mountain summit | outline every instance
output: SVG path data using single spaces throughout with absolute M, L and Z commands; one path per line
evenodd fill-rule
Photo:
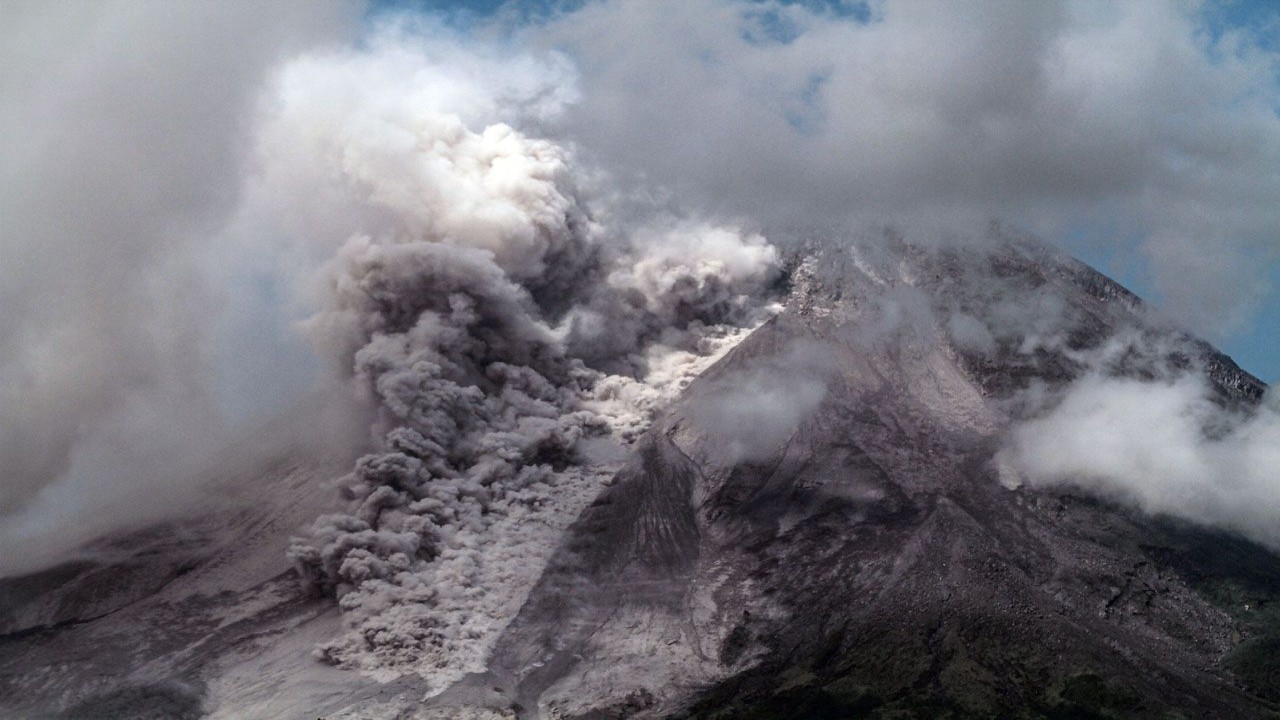
M 1258 412 L 1266 387 L 1212 347 L 1160 321 L 1121 285 L 1036 241 L 996 228 L 981 243 L 914 243 L 892 232 L 874 242 L 796 244 L 774 289 L 778 302 L 749 332 L 726 335 L 695 370 L 656 399 L 648 426 L 612 427 L 607 443 L 573 396 L 526 389 L 547 429 L 536 448 L 512 445 L 511 454 L 573 479 L 564 501 L 565 524 L 545 523 L 513 504 L 494 522 L 488 495 L 476 501 L 476 523 L 503 522 L 531 548 L 494 564 L 479 535 L 459 552 L 442 524 L 420 532 L 379 530 L 378 519 L 432 499 L 407 480 L 433 459 L 425 441 L 389 434 L 396 452 L 361 462 L 351 515 L 325 489 L 349 459 L 267 442 L 236 449 L 241 459 L 207 480 L 235 499 L 197 517 L 100 541 L 89 558 L 0 583 L 0 711 L 12 717 L 429 718 L 1262 718 L 1277 714 L 1280 560 L 1261 535 L 1207 528 L 1191 514 L 1145 512 L 1132 494 L 1044 469 L 1039 459 L 1054 437 L 1028 444 L 1026 430 L 1064 405 L 1081 383 L 1202 384 L 1205 437 L 1226 437 Z M 464 556 L 488 578 L 480 585 L 391 581 L 399 556 Z M 459 388 L 532 388 L 532 381 L 480 366 L 463 371 Z M 333 511 L 318 538 L 285 548 L 304 523 Z M 573 363 L 535 358 L 547 378 L 578 377 Z M 456 626 L 414 608 L 430 606 L 466 615 Z

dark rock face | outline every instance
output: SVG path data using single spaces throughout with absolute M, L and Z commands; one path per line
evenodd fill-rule
M 1265 387 L 1205 344 L 1154 325 L 1132 294 L 1088 268 L 1027 241 L 1009 240 L 980 270 L 1003 283 L 997 290 L 974 284 L 972 260 L 945 250 L 908 249 L 879 268 L 851 265 L 843 251 L 827 251 L 797 270 L 787 309 L 697 380 L 640 443 L 630 464 L 572 528 L 565 545 L 492 656 L 490 673 L 468 679 L 433 702 L 448 709 L 482 684 L 500 693 L 485 704 L 524 717 L 848 718 L 857 717 L 1268 717 L 1277 709 L 1231 674 L 1222 662 L 1241 637 L 1240 621 L 1204 593 L 1203 575 L 1217 553 L 1242 553 L 1261 596 L 1280 597 L 1280 558 L 1247 542 L 1150 518 L 1084 497 L 1001 485 L 992 457 L 1018 408 L 1011 401 L 1032 381 L 1060 386 L 1084 371 L 1077 356 L 1127 328 L 1165 340 L 1160 360 L 1208 373 L 1224 402 L 1248 406 Z M 887 284 L 909 284 L 937 307 L 992 316 L 991 303 L 1051 293 L 1067 326 L 1061 343 L 1027 351 L 998 336 L 983 352 L 968 351 L 934 323 L 868 334 L 864 328 Z M 825 393 L 819 405 L 792 428 L 741 452 L 725 453 L 735 438 L 734 418 L 706 412 L 733 386 L 758 385 L 761 364 L 783 369 L 768 378 L 787 394 L 795 362 L 783 358 L 796 345 L 814 348 Z M 1119 372 L 1141 375 L 1151 357 L 1134 357 Z

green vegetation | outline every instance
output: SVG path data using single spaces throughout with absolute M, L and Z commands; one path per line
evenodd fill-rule
M 1273 600 L 1261 608 L 1250 607 L 1249 616 L 1242 621 L 1248 632 L 1247 638 L 1229 654 L 1225 660 L 1226 666 L 1251 689 L 1259 695 L 1273 701 L 1280 701 L 1280 601 Z
M 1232 616 L 1240 626 L 1239 645 L 1224 658 L 1224 663 L 1251 692 L 1270 701 L 1280 702 L 1280 557 L 1253 543 L 1221 533 L 1173 526 L 1168 526 L 1170 547 L 1148 547 L 1148 553 L 1176 571 L 1203 597 Z

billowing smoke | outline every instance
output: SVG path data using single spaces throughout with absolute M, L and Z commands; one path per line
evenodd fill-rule
M 615 470 L 602 448 L 634 438 L 660 400 L 740 332 L 765 317 L 767 288 L 778 272 L 778 252 L 761 237 L 739 229 L 662 212 L 648 215 L 590 191 L 598 175 L 581 170 L 570 149 L 495 122 L 476 127 L 413 96 L 417 77 L 403 66 L 428 68 L 440 61 L 393 46 L 307 59 L 282 73 L 278 114 L 268 119 L 268 144 L 302 138 L 306 152 L 290 156 L 267 144 L 262 157 L 312 162 L 304 176 L 318 179 L 325 195 L 369 221 L 323 267 L 326 306 L 307 322 L 320 349 L 350 369 L 354 381 L 379 406 L 379 451 L 362 459 L 342 485 L 354 511 L 321 518 L 291 552 L 310 586 L 339 597 L 351 631 L 322 648 L 323 657 L 346 666 L 386 669 L 409 665 L 438 683 L 479 666 L 489 645 L 534 582 L 555 538 Z M 514 115 L 532 98 L 506 97 Z M 340 92 L 346 101 L 337 107 L 326 101 Z

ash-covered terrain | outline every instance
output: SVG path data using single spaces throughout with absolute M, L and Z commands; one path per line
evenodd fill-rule
M 370 389 L 379 414 L 373 452 L 358 459 L 264 439 L 228 449 L 226 464 L 203 481 L 225 500 L 195 516 L 98 541 L 75 562 L 1 581 L 0 715 L 22 718 L 1264 718 L 1279 712 L 1280 558 L 1268 510 L 1249 507 L 1257 452 L 1275 417 L 1265 386 L 1208 345 L 1162 322 L 1117 283 L 1036 241 L 995 226 L 982 238 L 923 242 L 900 235 L 794 242 L 786 252 L 741 235 L 682 245 L 741 258 L 736 286 L 722 283 L 724 262 L 676 253 L 640 262 L 627 253 L 581 253 L 583 273 L 610 278 L 618 293 L 539 293 L 552 281 L 512 278 L 493 258 L 426 244 L 356 247 L 355 275 L 328 321 L 343 323 L 359 386 Z M 1168 479 L 1176 506 L 1135 482 L 1109 479 L 1105 441 L 1083 452 L 1058 432 L 1064 417 L 1083 427 L 1099 412 L 1124 458 L 1145 452 L 1106 400 L 1134 384 L 1159 394 L 1187 388 L 1194 403 L 1155 407 L 1187 418 L 1200 440 L 1162 452 L 1204 455 L 1208 473 L 1228 454 L 1227 478 Z M 317 410 L 305 406 L 276 424 L 305 423 Z M 574 315 L 604 322 L 565 334 Z

